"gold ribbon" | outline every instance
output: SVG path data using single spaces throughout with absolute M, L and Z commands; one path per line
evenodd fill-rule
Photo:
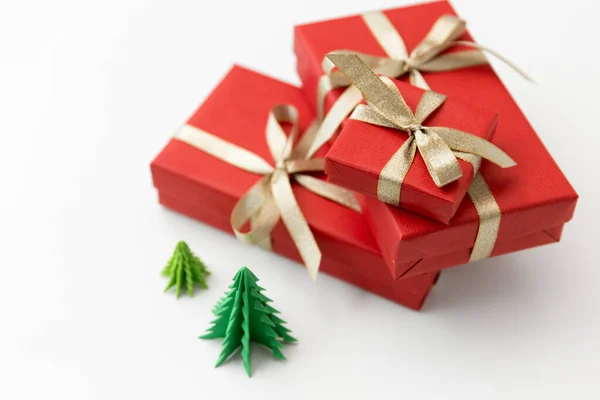
M 427 90 L 430 88 L 420 72 L 435 72 L 448 71 L 481 65 L 489 63 L 483 51 L 490 53 L 511 67 L 526 79 L 532 80 L 514 64 L 496 52 L 473 42 L 456 40 L 465 32 L 466 24 L 464 20 L 451 15 L 441 16 L 434 24 L 429 32 L 409 55 L 401 36 L 382 11 L 374 11 L 362 15 L 363 20 L 388 57 L 375 56 L 354 52 L 377 74 L 393 78 L 408 74 L 411 84 Z M 319 147 L 331 138 L 345 119 L 362 100 L 359 92 L 351 86 L 349 79 L 334 68 L 334 66 L 326 56 L 322 65 L 324 74 L 319 81 L 317 89 L 317 114 L 322 123 L 309 154 L 317 151 Z M 325 117 L 324 110 L 326 96 L 332 89 L 348 87 L 336 101 Z M 456 45 L 473 47 L 474 49 L 457 52 L 442 54 L 445 50 Z
M 387 162 L 380 175 L 378 185 L 378 198 L 382 201 L 395 205 L 399 204 L 401 186 L 414 160 L 418 149 L 433 180 L 439 188 L 460 178 L 463 174 L 453 151 L 474 155 L 488 160 L 504 168 L 514 166 L 515 162 L 498 147 L 484 139 L 463 131 L 447 127 L 428 127 L 421 124 L 444 103 L 446 96 L 426 90 L 421 98 L 414 114 L 393 82 L 387 77 L 378 77 L 357 55 L 349 53 L 343 54 L 328 54 L 329 60 L 342 72 L 361 93 L 368 105 L 358 105 L 350 118 L 379 126 L 398 129 L 407 132 L 409 137 Z
M 477 235 L 470 256 L 469 262 L 480 260 L 487 258 L 491 255 L 495 245 L 499 230 L 501 218 L 501 210 L 486 182 L 481 173 L 477 173 L 468 190 L 468 194 L 476 209 L 479 219 L 479 225 Z
M 312 280 L 316 280 L 321 260 L 321 252 L 306 220 L 303 215 L 295 198 L 290 181 L 292 176 L 297 183 L 312 192 L 356 211 L 360 212 L 360 208 L 352 192 L 312 176 L 303 174 L 301 172 L 323 172 L 324 158 L 313 159 L 306 153 L 315 136 L 316 128 L 315 123 L 307 130 L 295 147 L 294 146 L 298 132 L 298 112 L 292 105 L 280 105 L 273 108 L 269 114 L 266 129 L 266 138 L 269 149 L 275 163 L 274 167 L 258 155 L 218 137 L 190 125 L 185 125 L 178 130 L 174 137 L 225 162 L 252 173 L 263 176 L 236 203 L 230 217 L 232 227 L 235 234 L 242 242 L 270 248 L 270 235 L 280 218 L 283 222 L 298 250 Z M 280 124 L 287 121 L 293 125 L 288 137 Z M 240 231 L 250 221 L 250 229 L 246 232 Z

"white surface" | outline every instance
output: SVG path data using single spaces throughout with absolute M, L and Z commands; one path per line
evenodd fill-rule
M 322 274 L 314 286 L 297 263 L 243 245 L 224 234 L 161 208 L 157 202 L 147 166 L 174 130 L 193 111 L 234 61 L 297 83 L 292 45 L 293 24 L 408 3 L 403 1 L 347 1 L 345 8 L 332 1 L 101 1 L 3 1 L 0 10 L 0 164 L 2 191 L 0 198 L 0 243 L 3 285 L 0 291 L 0 398 L 7 399 L 197 399 L 390 398 L 417 399 L 525 399 L 600 398 L 597 379 L 600 368 L 600 271 L 597 253 L 600 196 L 597 170 L 591 166 L 598 161 L 598 91 L 597 2 L 581 0 L 562 2 L 511 0 L 490 2 L 455 0 L 455 5 L 478 40 L 511 58 L 536 78 L 538 85 L 529 85 L 503 66 L 494 64 L 581 197 L 575 219 L 567 226 L 562 243 L 446 271 L 421 313 L 415 313 Z M 284 349 L 289 361 L 280 364 L 258 348 L 253 353 L 254 378 L 248 380 L 238 358 L 214 370 L 221 342 L 196 339 L 209 326 L 211 305 L 221 296 L 237 268 L 245 263 L 253 269 L 300 342 Z M 185 239 L 211 267 L 210 290 L 178 301 L 161 291 L 166 283 L 158 274 L 179 239 Z

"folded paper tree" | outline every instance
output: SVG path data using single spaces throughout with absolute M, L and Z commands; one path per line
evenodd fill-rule
M 284 354 L 280 350 L 284 347 L 283 343 L 297 342 L 295 338 L 290 335 L 290 330 L 284 326 L 285 322 L 275 314 L 280 313 L 269 305 L 272 300 L 262 294 L 263 288 L 257 284 L 258 278 L 246 267 L 242 267 L 235 275 L 230 290 L 218 302 L 212 311 L 216 317 L 206 334 L 199 338 L 206 339 L 223 338 L 223 348 L 215 367 L 219 366 L 225 361 L 240 347 L 244 366 L 249 377 L 251 376 L 250 342 L 255 342 L 267 347 L 272 351 L 275 358 L 285 360 Z
M 205 264 L 196 256 L 193 253 L 185 241 L 180 241 L 177 245 L 172 256 L 162 271 L 162 275 L 168 277 L 169 281 L 165 289 L 167 291 L 174 287 L 176 296 L 178 299 L 183 288 L 191 298 L 194 292 L 194 287 L 197 286 L 207 289 L 206 277 L 210 274 Z

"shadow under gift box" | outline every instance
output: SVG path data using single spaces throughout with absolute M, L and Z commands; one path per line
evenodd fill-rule
M 345 124 L 326 156 L 325 171 L 329 181 L 357 192 L 377 198 L 378 184 L 381 172 L 390 158 L 408 139 L 408 133 L 396 129 L 377 126 L 365 122 L 349 119 Z M 458 159 L 463 175 L 460 179 L 442 187 L 437 186 L 430 175 L 421 154 L 417 151 L 414 161 L 402 183 L 400 194 L 400 207 L 444 223 L 448 224 L 458 209 L 474 177 L 474 166 L 468 162 Z M 491 111 L 476 107 L 452 98 L 447 98 L 445 102 L 426 119 L 423 125 L 433 127 L 448 127 L 464 131 L 491 141 L 496 127 L 498 115 Z M 393 80 L 404 99 L 414 114 L 421 98 L 426 91 L 397 80 Z
M 312 193 L 297 184 L 293 184 L 293 190 L 298 203 L 311 228 L 323 255 L 321 271 L 414 309 L 420 309 L 434 283 L 437 273 L 427 273 L 405 281 L 395 281 L 390 276 L 380 252 L 363 215 Z M 235 204 L 249 188 L 259 180 L 260 176 L 243 170 L 218 159 L 177 139 L 172 139 L 151 164 L 154 185 L 158 189 L 161 203 L 167 207 L 232 234 L 230 215 Z M 227 75 L 190 119 L 187 123 L 244 148 L 272 162 L 265 136 L 265 130 L 268 113 L 276 104 L 289 103 L 297 108 L 300 116 L 299 127 L 301 132 L 306 129 L 314 117 L 300 90 L 293 86 L 236 66 Z M 283 224 L 280 220 L 272 233 L 273 251 L 300 262 L 300 256 Z
M 488 64 L 454 71 L 422 73 L 432 90 L 499 113 L 499 117 L 493 142 L 513 158 L 518 163 L 515 167 L 503 169 L 484 161 L 480 172 L 490 188 L 501 211 L 501 219 L 496 245 L 491 255 L 497 255 L 559 240 L 563 224 L 572 219 L 578 196 L 565 177 L 508 91 Z M 448 226 L 369 198 L 365 199 L 365 214 L 394 277 L 400 278 L 468 262 L 479 225 L 479 217 L 470 199 L 465 197 Z M 314 107 L 316 103 L 316 91 L 318 80 L 322 73 L 321 64 L 323 57 L 331 51 L 345 49 L 380 56 L 387 56 L 361 17 L 359 15 L 299 26 L 295 27 L 295 50 L 298 61 L 298 70 L 307 99 Z M 405 42 L 409 53 L 426 35 L 438 18 L 446 14 L 457 15 L 447 1 L 429 3 L 383 11 Z M 327 108 L 331 106 L 342 90 L 334 90 L 327 98 Z M 459 40 L 472 40 L 467 32 Z M 454 48 L 448 51 L 462 51 L 466 48 Z

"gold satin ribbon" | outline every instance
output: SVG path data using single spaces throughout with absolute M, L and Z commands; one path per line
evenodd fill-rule
M 428 127 L 421 124 L 444 103 L 446 96 L 427 90 L 421 98 L 414 114 L 393 82 L 387 77 L 378 77 L 357 55 L 349 53 L 344 54 L 336 53 L 327 56 L 340 72 L 344 73 L 351 82 L 361 93 L 368 105 L 358 105 L 350 118 L 375 125 L 406 131 L 409 137 L 387 162 L 380 175 L 378 185 L 378 199 L 393 205 L 399 205 L 401 186 L 414 160 L 418 149 L 433 180 L 439 188 L 460 178 L 463 174 L 453 151 L 470 154 L 486 159 L 504 168 L 514 166 L 515 162 L 499 148 L 486 140 L 466 132 L 447 127 Z
M 374 11 L 362 15 L 363 20 L 388 57 L 375 56 L 354 52 L 377 74 L 393 78 L 408 74 L 410 83 L 428 91 L 429 86 L 420 72 L 435 72 L 448 71 L 481 65 L 489 63 L 483 51 L 490 53 L 508 65 L 526 79 L 531 80 L 525 73 L 514 64 L 494 51 L 473 42 L 456 40 L 466 31 L 466 21 L 451 15 L 440 16 L 426 36 L 409 54 L 401 36 L 382 11 Z M 362 100 L 360 94 L 350 84 L 348 78 L 334 68 L 335 67 L 326 56 L 322 66 L 324 74 L 319 81 L 317 89 L 317 113 L 319 120 L 323 121 L 309 154 L 317 151 L 319 147 L 331 138 L 345 119 Z M 347 87 L 325 117 L 324 110 L 326 96 L 332 89 Z M 474 47 L 471 50 L 442 54 L 447 49 L 456 45 Z M 346 53 L 351 51 L 338 51 Z
M 499 230 L 501 219 L 501 210 L 486 182 L 481 173 L 477 173 L 468 190 L 468 194 L 476 209 L 479 219 L 479 224 L 478 231 L 470 257 L 469 262 L 481 260 L 489 257 L 494 249 Z
M 270 249 L 270 235 L 280 218 L 283 222 L 298 250 L 312 280 L 316 280 L 321 260 L 321 252 L 306 220 L 303 215 L 295 198 L 290 181 L 292 176 L 297 183 L 312 192 L 356 211 L 361 212 L 360 208 L 352 192 L 301 172 L 323 172 L 324 158 L 312 159 L 307 152 L 315 136 L 316 128 L 315 123 L 307 130 L 294 148 L 294 143 L 298 134 L 298 112 L 292 105 L 280 105 L 273 108 L 269 114 L 266 129 L 266 138 L 269 149 L 275 163 L 274 167 L 258 155 L 193 126 L 185 125 L 178 130 L 174 137 L 225 162 L 252 173 L 263 176 L 236 203 L 230 217 L 232 227 L 236 236 L 245 243 L 254 244 Z M 287 136 L 281 125 L 282 121 L 292 123 L 291 135 Z M 240 231 L 250 221 L 250 229 L 246 232 Z

